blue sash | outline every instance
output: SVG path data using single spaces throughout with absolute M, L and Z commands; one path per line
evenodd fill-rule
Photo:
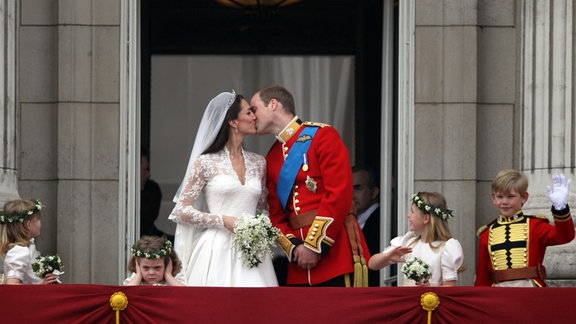
M 277 189 L 277 193 L 281 202 L 283 207 L 287 209 L 288 198 L 291 191 L 296 177 L 304 161 L 304 156 L 307 152 L 312 142 L 312 140 L 319 127 L 313 126 L 307 126 L 300 134 L 298 138 L 292 147 L 280 171 Z

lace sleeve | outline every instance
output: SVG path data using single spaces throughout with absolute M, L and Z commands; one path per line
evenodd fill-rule
M 262 155 L 258 161 L 257 165 L 260 176 L 261 184 L 261 193 L 257 207 L 258 211 L 266 215 L 269 215 L 269 210 L 267 200 L 268 195 L 267 191 L 266 180 L 266 160 Z
M 199 209 L 203 202 L 202 194 L 210 176 L 210 158 L 206 155 L 201 155 L 195 162 L 182 190 L 180 197 L 169 218 L 178 223 L 182 223 L 191 224 L 201 228 L 216 227 L 224 227 L 222 215 L 212 214 L 204 212 Z

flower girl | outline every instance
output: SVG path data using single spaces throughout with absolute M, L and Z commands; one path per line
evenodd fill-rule
M 57 283 L 58 276 L 51 273 L 46 274 L 44 278 L 40 278 L 34 271 L 32 266 L 39 254 L 34 243 L 34 239 L 40 235 L 41 229 L 41 210 L 43 206 L 39 200 L 18 199 L 6 202 L 2 212 L 0 212 L 0 255 L 6 254 L 4 261 L 5 283 L 10 284 L 48 284 Z
M 138 242 L 131 248 L 132 257 L 128 265 L 128 270 L 132 271 L 132 275 L 124 280 L 124 285 L 144 285 L 167 286 L 184 286 L 184 278 L 181 272 L 181 263 L 174 250 L 170 241 L 164 237 L 152 236 L 142 236 Z
M 369 269 L 377 270 L 394 263 L 410 261 L 408 265 L 403 268 L 403 275 L 399 283 L 400 286 L 422 285 L 443 286 L 453 286 L 457 284 L 458 274 L 463 262 L 463 252 L 460 243 L 452 237 L 447 218 L 453 217 L 452 211 L 446 208 L 446 199 L 442 194 L 434 192 L 421 192 L 412 196 L 412 204 L 408 217 L 410 225 L 410 231 L 404 235 L 394 238 L 391 242 L 391 246 L 384 251 L 373 255 L 369 261 Z M 423 278 L 414 278 L 414 272 L 421 272 L 427 275 Z M 429 272 L 420 270 L 429 267 Z

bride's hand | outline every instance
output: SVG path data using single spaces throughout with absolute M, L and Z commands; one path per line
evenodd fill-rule
M 234 227 L 236 222 L 236 218 L 235 217 L 227 216 L 222 216 L 224 225 L 225 228 L 231 232 L 234 233 Z

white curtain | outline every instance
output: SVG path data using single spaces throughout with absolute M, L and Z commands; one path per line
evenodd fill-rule
M 151 114 L 150 145 L 152 178 L 159 183 L 163 192 L 163 202 L 157 226 L 168 232 L 173 232 L 173 224 L 165 219 L 172 208 L 171 199 L 183 177 L 198 125 L 203 112 L 209 100 L 219 93 L 233 89 L 242 94 L 249 100 L 257 89 L 272 84 L 279 84 L 284 86 L 294 94 L 296 112 L 302 119 L 330 124 L 338 130 L 349 150 L 352 165 L 354 152 L 354 58 L 350 56 L 153 56 L 151 74 Z M 246 139 L 246 149 L 265 155 L 275 139 L 272 135 L 251 136 Z

